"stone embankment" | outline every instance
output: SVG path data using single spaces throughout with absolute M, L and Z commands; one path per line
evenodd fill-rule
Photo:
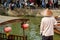
M 26 15 L 30 15 L 37 16 L 41 16 L 41 14 L 40 13 L 45 9 L 17 9 L 13 10 L 10 10 L 6 13 L 11 16 L 15 16 Z M 60 14 L 60 10 L 55 9 L 57 10 L 52 10 L 54 16 L 59 16 Z

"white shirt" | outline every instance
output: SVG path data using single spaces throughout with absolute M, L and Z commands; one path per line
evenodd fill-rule
M 44 17 L 43 19 L 42 17 L 40 29 L 40 35 L 42 32 L 42 36 L 49 36 L 54 35 L 54 25 L 58 23 L 57 22 L 54 17 Z

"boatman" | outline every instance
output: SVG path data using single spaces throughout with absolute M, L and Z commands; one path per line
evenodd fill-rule
M 54 31 L 54 27 L 57 23 L 57 22 L 53 16 L 53 14 L 51 10 L 49 9 L 45 9 L 41 14 L 44 16 L 41 21 L 40 30 L 40 35 L 42 35 L 42 40 L 53 40 Z

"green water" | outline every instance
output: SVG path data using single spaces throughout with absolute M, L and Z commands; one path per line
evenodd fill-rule
M 30 19 L 30 21 L 28 22 L 30 26 L 29 27 L 29 28 L 25 30 L 25 35 L 27 35 L 28 39 L 29 40 L 41 40 L 41 37 L 39 33 L 40 31 L 40 27 L 39 26 L 41 19 L 40 17 L 25 17 Z M 21 22 L 13 22 L 15 23 L 7 24 L 7 25 L 12 27 L 12 32 L 11 30 L 10 34 L 19 35 L 23 35 L 23 31 L 21 27 Z M 60 40 L 60 35 L 56 34 L 54 36 L 54 40 Z M 0 32 L 4 32 L 3 29 L 5 25 L 1 27 L 0 28 Z M 24 17 L 23 16 L 23 18 L 24 18 Z

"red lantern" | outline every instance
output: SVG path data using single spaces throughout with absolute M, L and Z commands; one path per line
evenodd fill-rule
M 10 27 L 5 27 L 4 30 L 4 32 L 8 33 L 13 29 Z
M 9 35 L 9 32 L 13 29 L 11 27 L 7 27 L 7 25 L 4 29 L 4 33 L 5 31 L 8 38 Z
M 27 24 L 23 24 L 22 27 L 23 29 L 27 29 L 29 26 L 29 24 L 25 23 Z

